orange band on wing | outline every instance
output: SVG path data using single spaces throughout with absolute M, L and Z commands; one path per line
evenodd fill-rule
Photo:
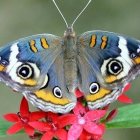
M 101 49 L 105 49 L 107 45 L 107 36 L 103 36 L 102 38 Z
M 65 105 L 71 102 L 67 99 L 65 98 L 56 98 L 53 94 L 52 92 L 43 90 L 38 90 L 40 91 L 36 91 L 34 94 L 37 96 L 35 97 L 42 99 L 44 101 L 49 102 L 55 104 L 61 105 Z
M 86 100 L 89 102 L 92 102 L 98 100 L 98 99 L 102 99 L 104 96 L 109 94 L 113 92 L 112 91 L 104 88 L 101 88 L 98 93 L 94 94 L 90 94 L 86 96 Z
M 109 77 L 108 75 L 105 79 L 106 82 L 109 83 L 114 83 L 112 82 L 117 81 L 117 76 L 111 75 Z
M 36 46 L 35 45 L 35 40 L 31 40 L 29 44 L 30 45 L 30 49 L 35 53 L 38 51 Z
M 41 38 L 41 46 L 45 49 L 49 48 L 49 46 L 47 42 L 46 38 Z
M 94 47 L 96 44 L 96 37 L 97 39 L 96 35 L 92 35 L 90 43 L 90 47 Z
M 24 84 L 28 86 L 33 86 L 37 85 L 37 82 L 35 80 L 29 79 L 28 80 L 24 80 Z
M 1 65 L 0 66 L 0 71 L 4 71 L 5 70 L 5 66 Z
M 140 64 L 140 57 L 135 58 L 133 59 L 134 63 L 139 64 Z

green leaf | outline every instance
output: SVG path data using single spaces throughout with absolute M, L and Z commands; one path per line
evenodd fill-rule
M 7 134 L 6 135 L 6 130 L 9 128 L 11 123 L 8 122 L 4 120 L 0 119 L 0 136 L 6 136 Z
M 12 126 L 12 123 L 5 121 L 7 120 L 0 119 L 0 137 L 4 137 L 7 136 L 6 132 L 9 127 Z M 22 131 L 21 131 L 18 133 L 15 134 L 20 134 L 24 132 Z
M 128 105 L 124 107 L 122 107 L 118 109 L 118 113 L 116 117 L 111 121 L 107 123 L 106 124 L 107 128 L 113 129 L 114 128 L 133 128 L 140 127 L 140 104 L 134 104 L 132 105 Z

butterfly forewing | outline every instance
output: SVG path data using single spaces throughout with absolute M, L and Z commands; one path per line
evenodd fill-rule
M 2 81 L 9 85 L 14 89 L 20 91 L 21 91 L 28 90 L 26 91 L 34 90 L 40 88 L 45 84 L 47 78 L 46 74 L 47 74 L 49 68 L 52 64 L 56 58 L 61 52 L 61 41 L 59 37 L 53 35 L 47 34 L 43 34 L 41 35 L 37 35 L 17 40 L 17 41 L 13 42 L 2 48 L 1 47 L 0 56 L 0 76 Z

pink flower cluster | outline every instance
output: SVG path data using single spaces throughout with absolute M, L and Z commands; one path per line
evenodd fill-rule
M 101 140 L 103 135 L 105 131 L 105 123 L 112 120 L 116 115 L 117 111 L 116 109 L 113 110 L 108 113 L 108 106 L 103 108 L 104 109 L 96 110 L 90 110 L 82 103 L 80 99 L 78 101 L 76 106 L 70 113 L 66 114 L 58 114 L 50 112 L 46 112 L 40 111 L 30 112 L 27 100 L 23 97 L 22 102 L 21 100 L 20 111 L 16 114 L 12 113 L 4 115 L 5 120 L 15 123 L 7 130 L 7 134 L 13 134 L 19 132 L 23 128 L 25 132 L 30 138 L 41 137 L 41 140 L 51 140 L 54 138 L 61 140 L 78 140 L 76 139 L 83 140 Z M 132 100 L 125 95 L 123 93 L 119 98 L 120 102 L 130 103 L 131 101 Z M 130 84 L 129 86 L 128 84 L 124 90 L 124 92 L 130 88 Z M 78 97 L 81 97 L 81 93 L 78 89 L 77 92 Z

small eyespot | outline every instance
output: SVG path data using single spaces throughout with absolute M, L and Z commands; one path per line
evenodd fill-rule
M 54 96 L 58 98 L 62 98 L 62 92 L 60 88 L 59 87 L 55 87 L 53 90 L 53 92 Z
M 22 65 L 18 67 L 17 71 L 17 75 L 21 78 L 25 80 L 32 77 L 34 73 L 33 68 L 32 69 L 31 65 L 27 64 L 22 64 Z
M 9 65 L 7 64 L 9 63 L 5 60 L 1 60 L 1 64 L 5 66 Z
M 122 73 L 123 67 L 122 63 L 118 60 L 114 59 L 112 60 L 109 62 L 108 62 L 107 67 L 107 71 L 109 74 L 118 75 L 121 71 Z
M 135 53 L 133 53 L 129 56 L 133 59 L 137 57 Z
M 7 66 L 8 65 L 8 61 L 3 59 L 2 58 L 1 56 L 0 59 L 0 64 L 4 66 Z
M 92 83 L 89 88 L 90 93 L 93 94 L 97 93 L 99 91 L 100 87 L 98 83 Z

